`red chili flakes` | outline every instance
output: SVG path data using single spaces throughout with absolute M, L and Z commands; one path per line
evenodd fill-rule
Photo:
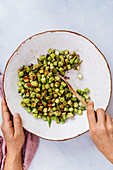
M 36 75 L 32 75 L 30 76 L 31 80 L 35 81 L 34 80 L 36 79 Z
M 32 83 L 27 83 L 28 88 L 29 87 L 34 87 L 30 84 Z
M 24 82 L 28 82 L 29 81 L 29 77 L 27 76 L 24 77 Z
M 39 101 L 38 104 L 41 105 L 42 105 L 42 101 Z

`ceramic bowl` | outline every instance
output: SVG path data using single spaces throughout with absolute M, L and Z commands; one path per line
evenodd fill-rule
M 12 114 L 16 113 L 16 112 L 20 113 L 22 119 L 23 127 L 32 133 L 37 135 L 42 138 L 50 140 L 64 140 L 68 139 L 73 138 L 86 132 L 89 128 L 86 111 L 80 116 L 76 114 L 73 118 L 69 118 L 64 124 L 57 124 L 53 120 L 50 128 L 47 122 L 43 121 L 43 119 L 34 118 L 29 112 L 28 114 L 25 108 L 21 107 L 21 103 L 22 97 L 18 94 L 18 90 L 17 83 L 19 81 L 18 76 L 17 70 L 23 65 L 30 65 L 31 63 L 36 64 L 38 59 L 41 54 L 46 54 L 49 48 L 56 49 L 60 51 L 65 50 L 74 51 L 80 55 L 80 59 L 83 60 L 79 71 L 72 70 L 67 73 L 70 78 L 69 82 L 75 90 L 78 88 L 83 89 L 87 87 L 90 89 L 90 95 L 91 99 L 95 104 L 95 111 L 99 107 L 105 108 L 103 109 L 106 110 L 108 106 L 110 101 L 112 85 L 110 69 L 107 62 L 105 57 L 95 45 L 88 39 L 82 35 L 74 32 L 68 31 L 59 30 L 55 31 L 49 31 L 37 34 L 29 38 L 22 43 L 13 54 L 10 58 L 6 66 L 4 74 L 4 92 L 7 104 Z M 77 75 L 79 72 L 83 74 L 83 79 L 77 79 Z

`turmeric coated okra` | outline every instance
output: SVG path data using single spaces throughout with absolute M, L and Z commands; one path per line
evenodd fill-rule
M 18 76 L 20 80 L 17 85 L 19 86 L 18 88 L 18 92 L 22 96 L 22 100 L 21 104 L 22 106 L 27 108 L 27 113 L 32 113 L 34 117 L 43 118 L 44 121 L 48 121 L 49 127 L 51 124 L 51 120 L 54 119 L 58 125 L 60 122 L 64 124 L 67 118 L 72 117 L 76 114 L 81 115 L 86 108 L 84 106 L 69 90 L 65 82 L 59 77 L 54 75 L 55 74 L 63 75 L 64 76 L 66 71 L 71 69 L 74 68 L 75 70 L 79 70 L 80 64 L 83 62 L 79 59 L 79 55 L 74 52 L 69 53 L 69 51 L 67 50 L 59 52 L 58 50 L 50 49 L 49 49 L 47 54 L 45 55 L 40 56 L 40 59 L 37 59 L 38 63 L 37 65 L 22 66 L 18 71 Z M 76 92 L 81 95 L 84 100 L 88 103 L 90 99 L 90 97 L 86 94 L 90 92 L 88 88 L 85 88 L 84 91 L 79 89 L 78 88 Z

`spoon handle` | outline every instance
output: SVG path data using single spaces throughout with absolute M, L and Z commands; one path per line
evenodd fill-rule
M 69 90 L 83 103 L 86 108 L 87 108 L 87 104 L 83 99 L 71 86 L 65 79 L 63 76 L 56 74 L 54 75 L 58 76 L 65 81 L 68 86 Z
M 87 104 L 81 96 L 74 90 L 68 82 L 67 83 L 67 84 L 69 88 L 70 91 L 83 103 L 86 108 L 87 108 Z
M 87 108 L 87 104 L 77 92 L 75 91 L 74 90 L 68 82 L 67 83 L 67 84 L 69 88 L 70 91 L 74 94 L 75 94 L 76 97 L 83 103 L 86 108 Z M 94 110 L 96 122 L 98 121 L 97 118 L 97 114 L 95 110 Z

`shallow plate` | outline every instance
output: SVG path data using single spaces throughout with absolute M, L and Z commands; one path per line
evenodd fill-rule
M 80 54 L 80 59 L 84 61 L 81 65 L 80 71 L 72 70 L 67 74 L 71 76 L 69 81 L 75 90 L 78 88 L 83 89 L 89 87 L 91 91 L 90 94 L 91 98 L 95 103 L 95 108 L 102 107 L 105 111 L 109 104 L 111 93 L 112 84 L 111 83 L 111 76 L 109 67 L 107 62 L 104 56 L 92 42 L 85 37 L 79 34 L 73 32 L 65 31 L 48 31 L 33 36 L 23 42 L 13 54 L 7 63 L 6 68 L 4 74 L 4 91 L 7 103 L 10 110 L 13 114 L 17 112 L 21 115 L 22 119 L 23 127 L 29 131 L 45 139 L 54 140 L 64 140 L 72 138 L 82 134 L 89 129 L 87 118 L 86 111 L 80 116 L 76 114 L 73 118 L 68 119 L 65 124 L 57 124 L 53 120 L 49 129 L 48 123 L 40 119 L 34 118 L 31 113 L 27 113 L 26 109 L 21 107 L 20 102 L 21 104 L 22 97 L 18 94 L 18 90 L 17 83 L 19 81 L 18 76 L 17 70 L 23 65 L 28 65 L 32 63 L 35 64 L 37 63 L 37 59 L 41 54 L 46 54 L 49 48 L 56 49 L 60 51 L 65 50 L 65 49 L 71 51 L 76 51 L 76 53 Z M 82 72 L 84 77 L 81 81 L 77 77 L 78 72 Z

